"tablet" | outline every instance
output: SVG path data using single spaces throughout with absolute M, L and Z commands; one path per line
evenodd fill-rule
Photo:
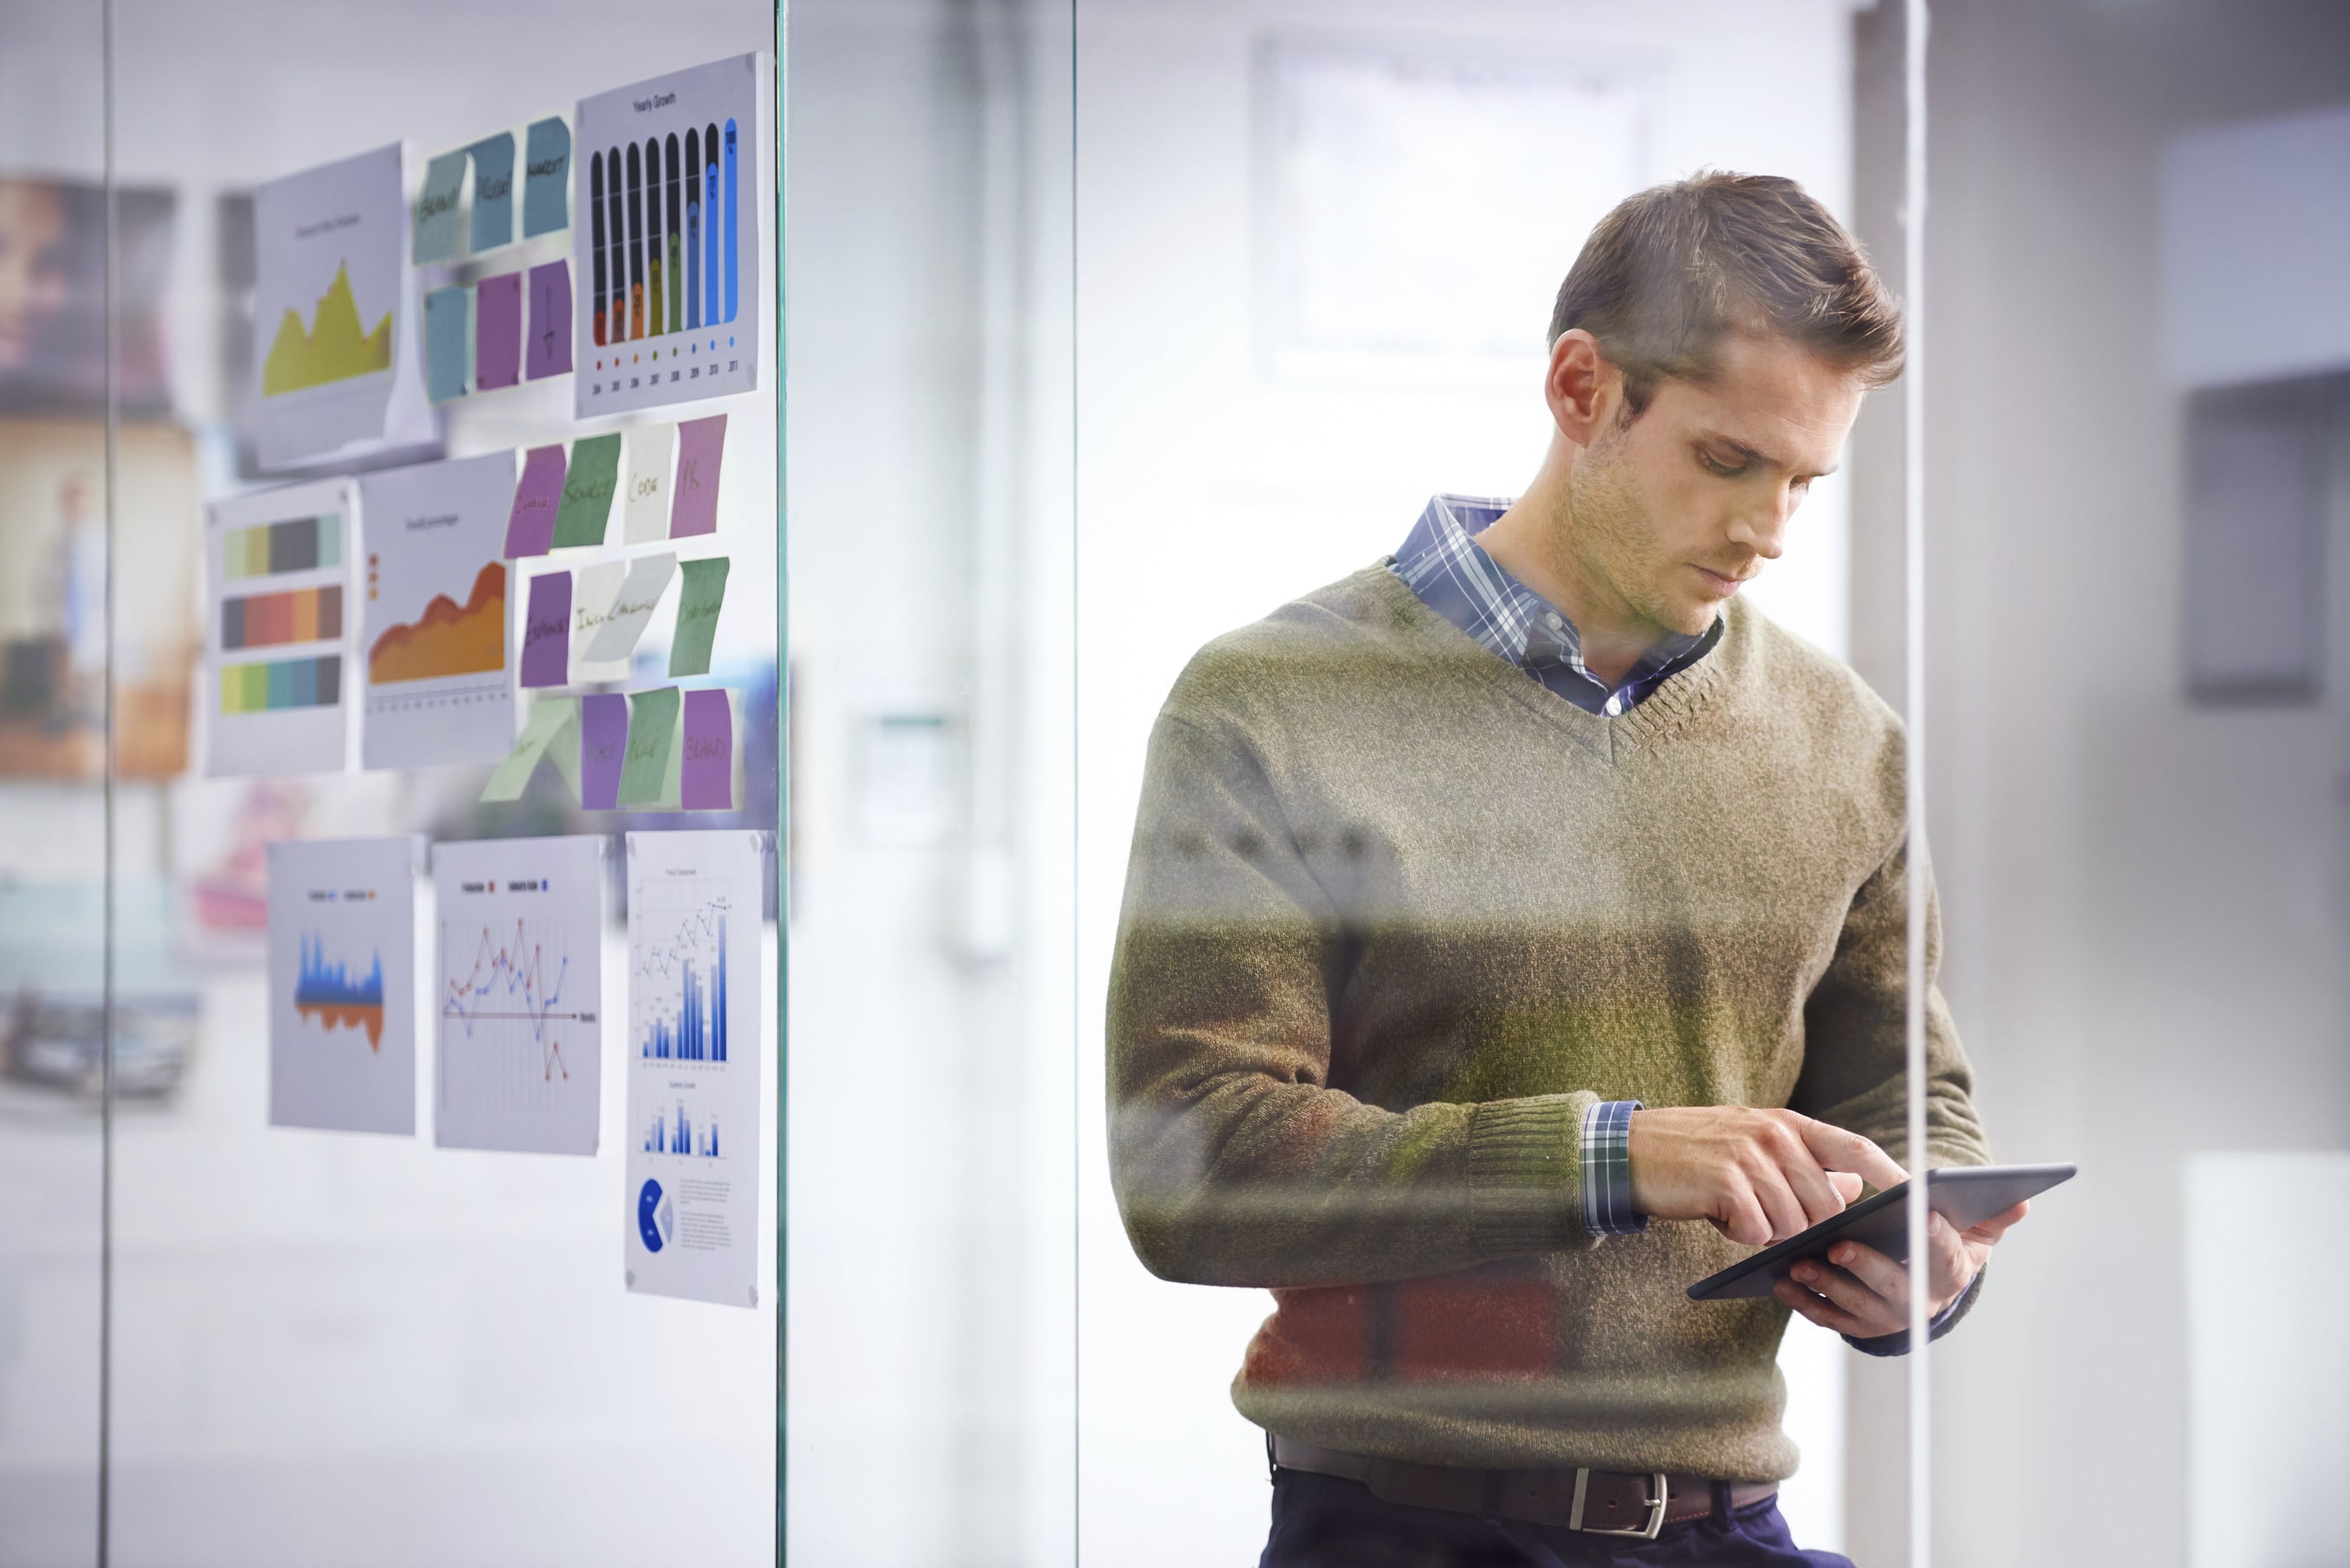
M 1907 1261 L 1906 1182 L 1854 1205 L 1839 1214 L 1690 1286 L 1686 1293 L 1694 1300 L 1719 1300 L 1773 1295 L 1775 1285 L 1799 1261 L 1822 1259 L 1832 1243 L 1845 1239 L 1866 1245 L 1898 1262 Z M 1962 1231 L 2072 1178 L 2078 1168 L 2071 1163 L 2026 1166 L 1938 1168 L 1927 1171 L 1929 1207 Z

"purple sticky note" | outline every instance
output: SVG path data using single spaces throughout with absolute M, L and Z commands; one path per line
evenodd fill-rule
M 573 368 L 571 283 L 567 258 L 532 267 L 529 275 L 531 322 L 527 353 L 527 374 L 532 380 L 570 371 Z
M 679 423 L 678 430 L 678 458 L 671 517 L 671 537 L 681 537 L 715 532 L 717 501 L 727 415 L 720 414 Z
M 627 749 L 629 708 L 627 697 L 618 694 L 590 694 L 582 699 L 581 802 L 586 810 L 616 810 L 619 791 Z
M 513 387 L 518 383 L 522 344 L 522 275 L 518 273 L 507 273 L 483 278 L 476 287 L 475 314 L 476 343 L 475 347 L 476 390 Z
M 521 683 L 525 688 L 562 686 L 567 683 L 571 613 L 571 575 L 567 571 L 543 573 L 532 578 L 524 629 L 521 662 Z
M 733 743 L 730 702 L 725 689 L 693 689 L 683 693 L 683 750 L 681 770 L 681 804 L 684 810 L 732 810 Z
M 556 519 L 559 510 L 567 468 L 566 450 L 560 443 L 529 449 L 512 508 L 504 552 L 508 559 L 548 554 Z

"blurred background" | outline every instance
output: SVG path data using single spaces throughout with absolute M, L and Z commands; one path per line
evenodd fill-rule
M 1541 458 L 1543 334 L 1554 292 L 1594 218 L 1628 192 L 1707 166 L 1794 175 L 1903 275 L 1904 11 L 1890 0 L 824 0 L 666 5 L 652 42 L 635 10 L 538 1 L 166 5 L 99 0 L 14 0 L 0 35 L 0 1565 L 122 1563 L 767 1561 L 859 1566 L 1253 1562 L 1266 1527 L 1263 1445 L 1225 1394 L 1266 1296 L 1159 1283 L 1132 1259 L 1110 1200 L 1103 1134 L 1101 998 L 1148 728 L 1168 685 L 1201 642 L 1392 551 L 1431 492 L 1513 494 Z M 1814 489 L 1755 601 L 1901 704 L 1912 658 L 1924 661 L 1929 842 L 1945 903 L 1948 989 L 2000 1157 L 2083 1165 L 2001 1251 L 1978 1311 L 1932 1354 L 1930 1528 L 1939 1563 L 2290 1568 L 2339 1561 L 2327 1486 L 2350 1458 L 2350 1355 L 2336 1322 L 2350 1208 L 2350 16 L 2314 0 L 1940 0 L 1930 33 L 1924 447 L 1904 451 L 1899 389 L 1871 400 L 1837 480 Z M 199 634 L 192 544 L 204 502 L 265 483 L 238 432 L 253 343 L 245 216 L 254 182 L 404 136 L 429 152 L 653 72 L 755 47 L 778 50 L 784 104 L 781 358 L 730 437 L 731 660 L 788 742 L 788 773 L 745 774 L 746 822 L 789 801 L 778 896 L 778 1314 L 626 1297 L 614 1281 L 618 1161 L 525 1162 L 265 1127 L 256 913 L 262 844 L 396 830 L 474 837 L 576 827 L 552 795 L 487 812 L 465 769 L 226 783 L 192 777 L 187 711 Z M 1796 1324 L 1781 1355 L 1803 1466 L 1783 1502 L 1799 1538 L 1873 1568 L 1907 1562 L 1905 1373 Z M 565 415 L 522 394 L 442 420 L 441 451 L 495 451 Z M 1924 624 L 1903 622 L 1902 484 L 1913 462 L 1926 481 Z

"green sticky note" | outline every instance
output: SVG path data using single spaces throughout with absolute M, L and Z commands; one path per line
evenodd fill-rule
M 540 699 L 557 701 L 566 705 L 567 711 L 546 749 L 548 760 L 553 763 L 575 802 L 582 801 L 582 780 L 583 723 L 577 698 Z
M 682 580 L 668 670 L 670 679 L 709 673 L 715 628 L 723 598 L 730 561 L 728 556 L 683 561 L 680 566 Z
M 629 732 L 618 800 L 620 808 L 675 809 L 678 774 L 671 762 L 677 753 L 676 737 L 681 704 L 680 690 L 673 687 L 629 695 Z
M 575 732 L 572 746 L 575 771 L 577 763 L 577 698 L 541 697 L 533 704 L 528 722 L 511 752 L 494 773 L 480 798 L 484 802 L 511 801 L 519 798 L 543 756 L 546 754 L 568 723 Z
M 580 439 L 573 443 L 552 541 L 552 548 L 600 545 L 605 539 L 621 452 L 621 434 L 617 433 Z

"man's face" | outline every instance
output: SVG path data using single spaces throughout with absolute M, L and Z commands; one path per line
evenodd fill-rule
M 1575 521 L 1571 543 L 1586 581 L 1659 629 L 1693 636 L 1708 628 L 1727 599 L 1781 552 L 1785 526 L 1814 479 L 1833 471 L 1864 392 L 1857 379 L 1783 339 L 1733 335 L 1721 348 L 1717 377 L 1704 384 L 1669 378 L 1659 385 L 1647 409 L 1627 426 L 1617 418 L 1575 467 L 1570 494 Z

